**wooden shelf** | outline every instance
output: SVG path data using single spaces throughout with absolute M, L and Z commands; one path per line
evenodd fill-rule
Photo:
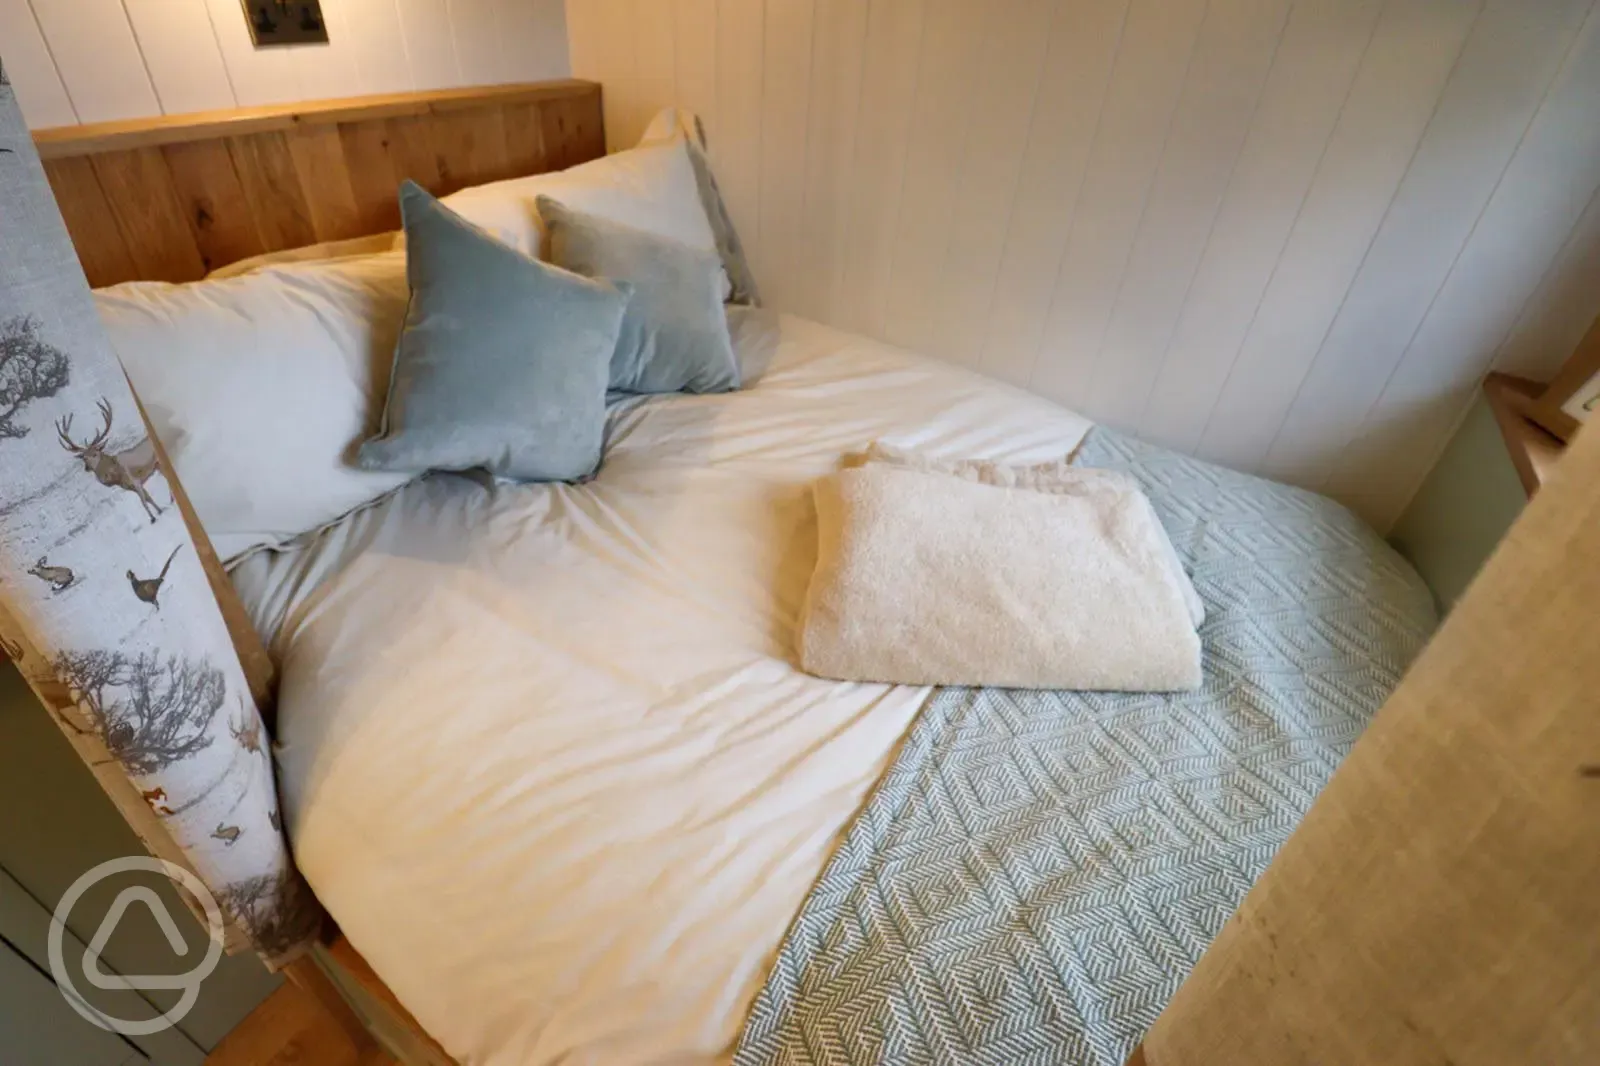
M 1496 372 L 1489 375 L 1483 386 L 1486 399 L 1501 431 L 1510 457 L 1527 495 L 1531 498 L 1548 477 L 1551 469 L 1564 452 L 1565 444 L 1526 417 L 1525 406 L 1543 390 L 1544 386 L 1523 378 Z

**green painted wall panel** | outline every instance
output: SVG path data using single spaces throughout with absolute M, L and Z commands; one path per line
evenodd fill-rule
M 0 1038 L 3 1042 L 2 1061 L 30 1066 L 127 1066 L 149 1061 L 126 1040 L 83 1019 L 61 998 L 51 980 L 0 940 Z
M 1463 592 L 1520 513 L 1527 499 L 1510 460 L 1494 417 L 1481 395 L 1391 533 L 1391 542 L 1412 561 L 1433 590 L 1442 610 L 1448 610 Z
M 142 844 L 118 813 L 12 665 L 0 663 L 0 867 L 46 910 L 52 909 L 75 879 L 100 862 L 120 856 L 146 854 Z M 208 1050 L 282 983 L 252 955 L 225 957 L 202 986 L 200 1000 L 180 1026 L 195 1044 Z M 186 972 L 193 961 L 175 956 L 148 910 L 135 907 L 119 925 L 103 952 L 108 968 L 119 973 Z M 127 875 L 90 890 L 74 909 L 67 926 L 83 941 L 91 940 L 114 897 L 130 883 L 149 884 L 166 901 L 188 944 L 201 946 L 205 934 L 163 877 Z M 145 995 L 164 1009 L 177 994 L 151 991 Z

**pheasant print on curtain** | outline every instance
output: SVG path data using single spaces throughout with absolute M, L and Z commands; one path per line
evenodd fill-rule
M 293 865 L 280 825 L 270 747 L 244 673 L 137 403 L 96 317 L 86 283 L 23 121 L 0 70 L 0 640 L 73 745 L 155 854 L 190 867 L 211 890 L 238 935 L 273 965 L 291 959 L 320 928 L 321 910 Z

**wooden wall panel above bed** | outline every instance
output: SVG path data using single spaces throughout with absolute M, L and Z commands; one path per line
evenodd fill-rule
M 97 287 L 133 280 L 189 281 L 230 263 L 262 253 L 383 232 L 399 227 L 396 186 L 408 177 L 439 195 L 484 182 L 566 168 L 604 154 L 600 87 L 590 81 L 560 81 L 359 98 L 40 130 L 33 136 L 90 284 Z

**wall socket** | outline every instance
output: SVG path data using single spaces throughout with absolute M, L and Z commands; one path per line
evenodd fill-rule
M 288 44 L 327 43 L 329 39 L 319 0 L 241 0 L 254 45 L 258 48 Z

